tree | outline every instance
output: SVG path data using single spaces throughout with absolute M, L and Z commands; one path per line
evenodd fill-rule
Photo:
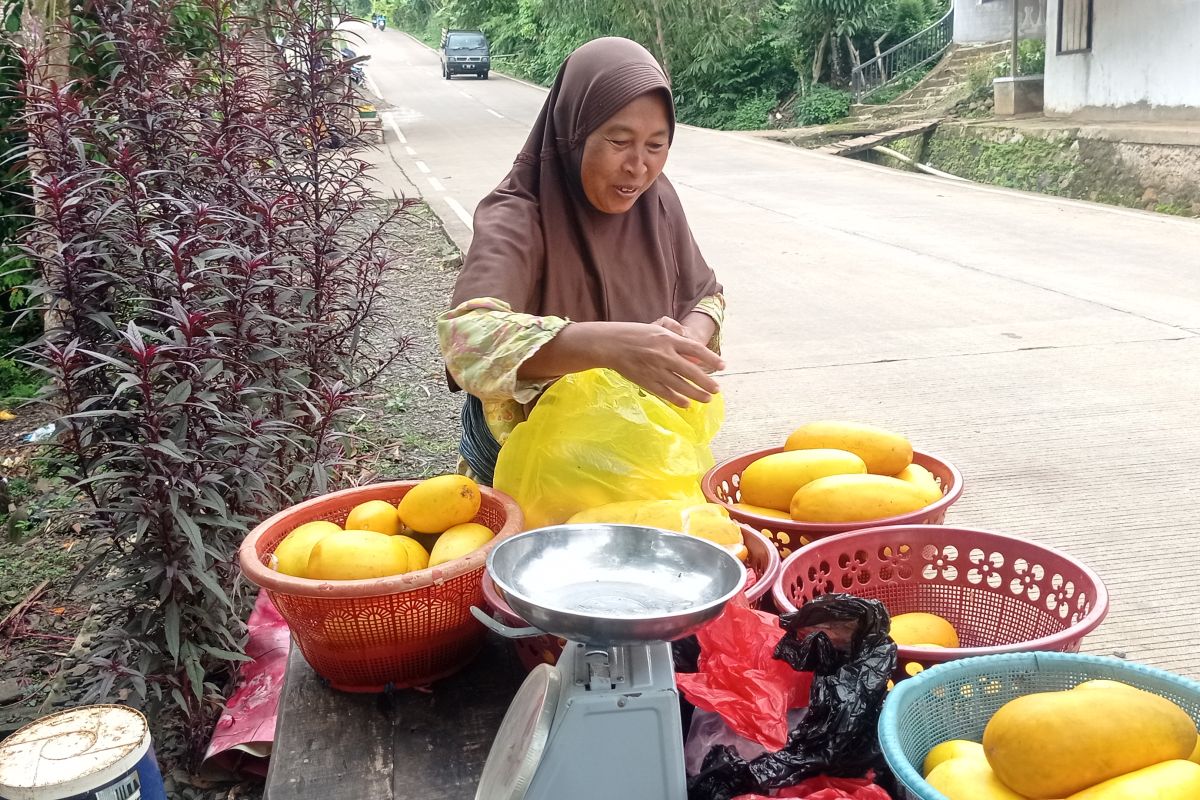
M 788 0 L 782 7 L 785 16 L 790 18 L 792 35 L 797 42 L 811 41 L 811 81 L 818 83 L 828 67 L 829 83 L 839 84 L 847 82 L 849 71 L 862 64 L 861 49 L 869 45 L 877 56 L 882 53 L 883 46 L 889 39 L 902 40 L 926 28 L 944 11 L 945 3 L 940 0 Z M 850 70 L 841 58 L 848 55 Z

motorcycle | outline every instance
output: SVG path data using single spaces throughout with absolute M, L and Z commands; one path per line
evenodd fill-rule
M 354 86 L 361 86 L 365 85 L 365 72 L 361 62 L 369 58 L 369 56 L 359 58 L 356 53 L 350 48 L 342 48 L 340 53 L 344 61 L 351 61 L 349 75 L 351 82 Z
M 372 26 L 376 28 L 380 31 L 384 31 L 386 27 L 386 16 L 378 14 L 373 17 Z

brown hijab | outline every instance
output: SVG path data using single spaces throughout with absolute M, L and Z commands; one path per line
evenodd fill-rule
M 722 291 L 693 238 L 675 190 L 662 174 L 627 213 L 612 215 L 595 210 L 583 193 L 580 169 L 585 139 L 628 102 L 646 93 L 660 92 L 668 104 L 672 140 L 674 131 L 673 103 L 667 80 L 651 54 L 635 42 L 620 38 L 601 38 L 579 47 L 564 63 L 526 143 L 505 181 L 479 204 L 474 217 L 474 237 L 453 294 L 453 306 L 474 298 L 493 297 L 508 302 L 516 312 L 562 316 L 575 321 L 652 322 L 665 315 L 681 320 L 703 297 Z

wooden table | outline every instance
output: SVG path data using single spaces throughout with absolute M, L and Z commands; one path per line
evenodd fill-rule
M 464 670 L 433 685 L 429 691 L 408 690 L 382 694 L 349 694 L 325 687 L 296 648 L 292 648 L 266 788 L 266 800 L 471 800 L 493 739 L 508 706 L 525 675 L 508 640 L 490 634 L 482 653 Z

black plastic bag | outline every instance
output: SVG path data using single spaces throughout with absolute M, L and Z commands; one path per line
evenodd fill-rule
M 815 599 L 793 613 L 782 616 L 779 624 L 787 631 L 773 654 L 799 671 L 813 672 L 808 714 L 790 733 L 787 745 L 779 752 L 766 754 L 747 762 L 726 746 L 715 747 L 706 755 L 702 772 L 689 781 L 689 800 L 726 800 L 750 792 L 765 793 L 773 789 L 787 787 L 815 775 L 860 777 L 873 768 L 879 777 L 878 782 L 886 787 L 890 777 L 880 750 L 876 729 L 889 681 L 896 664 L 896 647 L 889 638 L 890 618 L 881 602 L 843 594 L 828 594 Z

